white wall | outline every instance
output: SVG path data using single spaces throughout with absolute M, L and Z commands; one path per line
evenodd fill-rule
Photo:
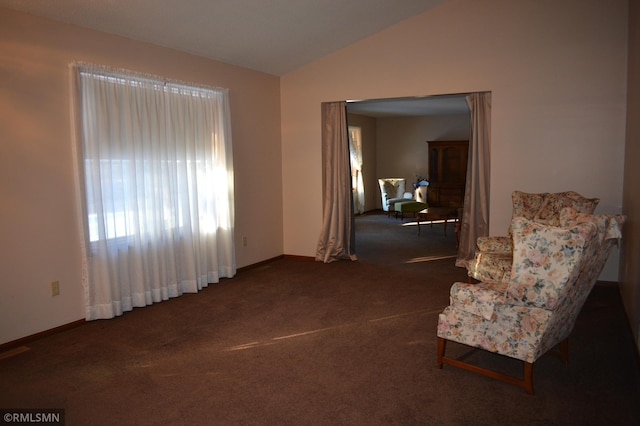
M 321 193 L 320 104 L 327 101 L 386 98 L 492 91 L 491 233 L 505 233 L 511 214 L 511 192 L 515 189 L 533 192 L 577 191 L 587 196 L 602 198 L 598 212 L 620 212 L 622 200 L 622 168 L 624 155 L 626 82 L 627 0 L 449 0 L 440 6 L 365 39 L 284 76 L 281 80 L 284 220 L 284 249 L 286 254 L 314 256 L 321 223 L 322 200 Z M 603 278 L 617 280 L 617 252 Z

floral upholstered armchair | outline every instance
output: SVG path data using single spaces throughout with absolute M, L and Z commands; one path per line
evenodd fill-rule
M 582 213 L 593 213 L 599 202 L 599 198 L 587 198 L 573 191 L 554 193 L 527 193 L 515 190 L 512 194 L 513 209 L 511 218 L 523 217 L 541 224 L 558 225 L 561 210 L 566 207 L 571 207 Z M 498 236 L 478 237 L 476 244 L 476 252 L 475 257 L 468 265 L 468 276 L 479 281 L 490 282 L 508 281 L 511 272 L 512 254 L 511 228 L 508 236 Z
M 382 202 L 382 207 L 385 212 L 389 213 L 394 210 L 394 205 L 396 202 L 405 201 L 413 199 L 413 196 L 411 192 L 405 192 L 405 187 L 406 183 L 404 178 L 384 178 L 378 180 L 381 192 Z
M 483 282 L 476 284 L 457 282 L 450 289 L 450 304 L 439 316 L 437 331 L 437 368 L 447 364 L 459 367 L 522 387 L 528 394 L 533 394 L 532 369 L 537 359 L 558 345 L 562 359 L 566 364 L 568 340 L 578 314 L 597 279 L 613 246 L 621 237 L 621 229 L 624 222 L 624 216 L 581 213 L 573 208 L 564 208 L 558 216 L 558 227 L 521 217 L 512 220 L 513 254 L 509 278 L 500 282 Z M 522 378 L 505 375 L 444 355 L 447 341 L 451 341 L 524 361 Z

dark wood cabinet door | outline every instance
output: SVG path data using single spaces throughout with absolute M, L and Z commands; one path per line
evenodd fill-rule
M 430 206 L 449 207 L 462 207 L 464 200 L 464 196 L 468 156 L 468 141 L 428 141 L 429 149 L 429 171 L 428 176 L 429 184 L 428 195 L 427 199 Z

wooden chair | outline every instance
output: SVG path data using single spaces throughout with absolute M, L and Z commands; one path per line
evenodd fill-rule
M 517 218 L 512 220 L 513 256 L 509 281 L 473 284 L 456 282 L 450 290 L 450 304 L 439 316 L 437 331 L 437 367 L 441 369 L 444 364 L 455 366 L 521 387 L 529 394 L 533 394 L 533 364 L 539 357 L 559 346 L 558 354 L 565 364 L 568 360 L 568 339 L 580 310 L 597 279 L 613 246 L 621 236 L 621 229 L 625 218 L 621 216 L 584 214 L 572 208 L 565 208 L 560 215 L 559 226 L 544 225 L 525 218 Z M 522 377 L 513 377 L 445 356 L 447 340 L 520 360 L 523 364 Z

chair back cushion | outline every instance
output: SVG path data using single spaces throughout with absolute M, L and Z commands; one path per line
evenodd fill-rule
M 520 191 L 512 191 L 512 219 L 519 217 L 523 217 L 544 224 L 558 226 L 560 223 L 560 213 L 563 208 L 571 207 L 581 213 L 585 213 L 592 214 L 600 201 L 598 198 L 587 198 L 574 191 L 570 191 L 554 193 L 528 193 Z M 512 231 L 511 226 L 508 231 L 508 235 L 511 236 Z
M 379 180 L 379 184 L 383 199 L 402 198 L 405 191 L 405 178 L 384 178 Z
M 575 223 L 572 227 L 563 228 L 541 224 L 525 218 L 516 218 L 512 221 L 513 241 L 514 247 L 510 281 L 506 295 L 506 302 L 514 305 L 531 306 L 552 310 L 556 308 L 562 299 L 566 285 L 572 283 L 577 278 L 587 243 L 594 239 L 597 233 L 597 226 L 592 222 Z
M 512 218 L 523 217 L 532 220 L 540 209 L 544 200 L 545 193 L 527 193 L 520 191 L 514 191 L 512 194 L 512 201 L 513 205 L 512 209 Z

